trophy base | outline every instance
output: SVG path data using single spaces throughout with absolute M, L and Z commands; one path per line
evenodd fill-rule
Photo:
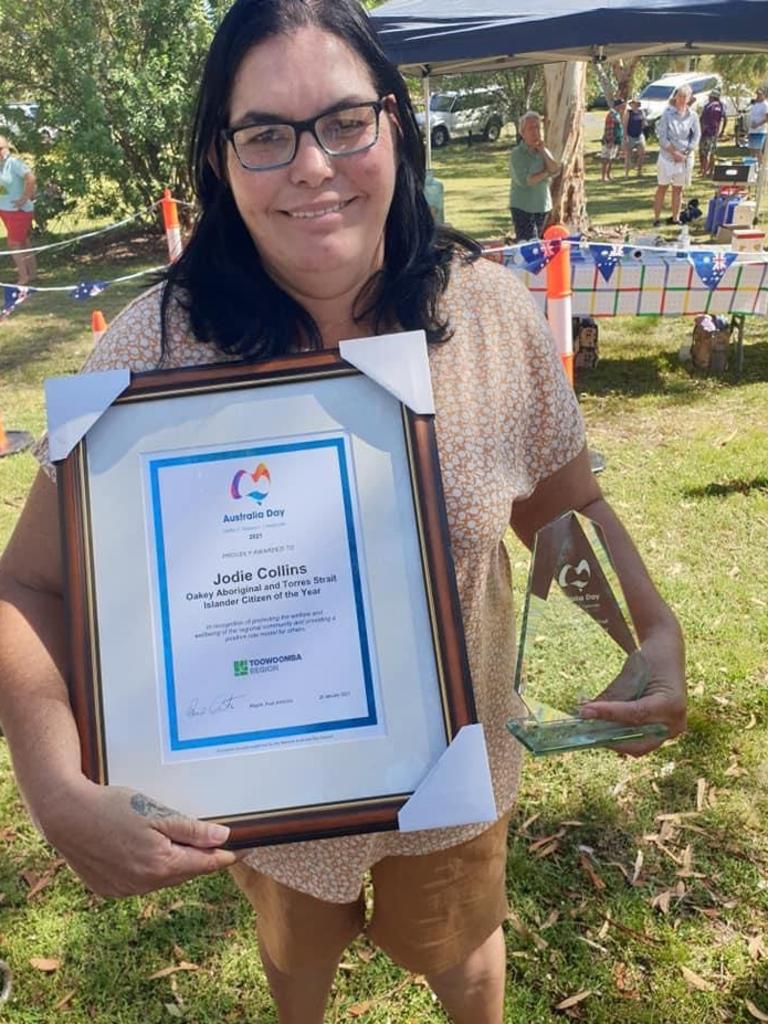
M 508 730 L 535 756 L 543 756 L 637 740 L 650 736 L 665 737 L 668 731 L 663 724 L 650 724 L 639 726 L 630 726 L 594 719 L 586 720 L 576 717 L 562 717 L 562 712 L 540 705 L 538 709 L 542 713 L 542 718 L 532 717 L 510 719 L 507 723 Z

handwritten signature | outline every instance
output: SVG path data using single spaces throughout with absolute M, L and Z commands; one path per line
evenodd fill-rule
M 246 694 L 230 694 L 219 695 L 212 700 L 207 704 L 197 698 L 193 698 L 188 705 L 186 713 L 186 717 L 199 717 L 219 714 L 225 712 L 236 711 L 237 702 L 245 698 Z

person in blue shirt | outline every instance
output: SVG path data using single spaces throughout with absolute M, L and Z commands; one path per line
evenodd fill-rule
M 659 225 L 667 189 L 671 185 L 672 191 L 670 224 L 678 224 L 684 187 L 691 184 L 694 156 L 698 146 L 701 132 L 698 118 L 690 105 L 692 94 L 690 86 L 682 85 L 675 90 L 657 125 L 657 134 L 660 150 L 657 166 L 658 184 L 654 200 L 653 219 L 654 227 Z

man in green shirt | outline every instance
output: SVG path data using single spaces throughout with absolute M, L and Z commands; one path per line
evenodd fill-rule
M 544 144 L 542 133 L 542 118 L 534 111 L 528 111 L 521 118 L 519 124 L 520 143 L 512 150 L 510 157 L 510 209 L 517 241 L 524 241 L 540 237 L 546 217 L 552 206 L 549 184 L 550 179 L 559 173 L 561 167 Z

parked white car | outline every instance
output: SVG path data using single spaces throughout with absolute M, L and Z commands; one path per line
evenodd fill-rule
M 464 138 L 470 135 L 490 141 L 498 139 L 504 122 L 503 109 L 503 92 L 493 87 L 435 93 L 430 98 L 430 122 L 432 146 L 439 149 L 453 139 Z M 425 112 L 417 112 L 416 119 L 423 134 L 425 128 Z
M 649 125 L 654 126 L 669 103 L 675 89 L 682 85 L 690 85 L 697 109 L 701 110 L 708 100 L 709 94 L 713 89 L 722 89 L 722 81 L 719 75 L 709 73 L 668 73 L 646 86 L 638 95 Z

